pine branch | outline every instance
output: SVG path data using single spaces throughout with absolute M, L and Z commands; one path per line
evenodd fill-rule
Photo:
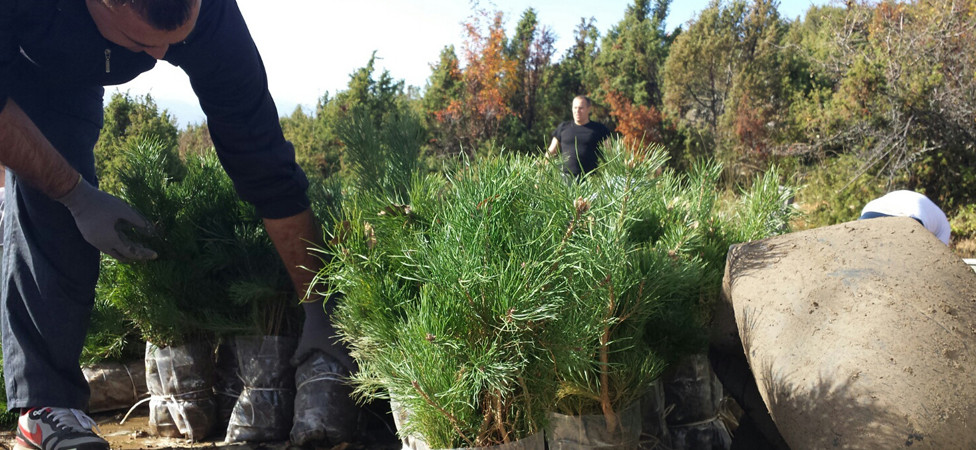
M 435 403 L 420 387 L 418 382 L 414 379 L 411 383 L 416 392 L 431 406 L 436 409 L 448 419 L 455 428 L 456 432 L 468 443 L 469 447 L 475 447 L 474 443 L 467 438 L 460 425 L 458 419 Z
M 613 408 L 609 394 L 610 384 L 608 372 L 610 368 L 609 353 L 608 348 L 610 340 L 611 330 L 610 321 L 614 314 L 616 307 L 616 298 L 613 290 L 612 281 L 609 275 L 603 282 L 609 286 L 609 301 L 604 319 L 604 329 L 600 341 L 599 357 L 601 366 L 600 371 L 600 400 L 601 406 L 606 422 L 608 431 L 611 432 L 617 428 L 617 418 Z

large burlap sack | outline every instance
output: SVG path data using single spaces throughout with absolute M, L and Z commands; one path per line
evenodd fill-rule
M 880 218 L 847 223 L 732 246 L 729 254 L 722 294 L 731 307 L 739 336 L 763 400 L 783 437 L 793 449 L 824 448 L 976 448 L 976 274 L 935 237 L 911 218 Z M 730 345 L 735 339 L 719 339 L 718 346 Z
M 88 413 L 95 413 L 130 408 L 148 395 L 144 361 L 132 361 L 127 363 L 115 362 L 103 362 L 87 365 L 82 367 L 83 374 L 88 382 L 91 394 L 88 409 Z

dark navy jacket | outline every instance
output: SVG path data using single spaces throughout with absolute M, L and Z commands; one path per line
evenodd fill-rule
M 295 161 L 293 146 L 283 137 L 274 103 L 268 90 L 265 69 L 236 3 L 232 0 L 202 0 L 200 13 L 195 28 L 183 43 L 171 45 L 164 59 L 184 70 L 207 118 L 208 126 L 220 160 L 242 198 L 254 204 L 262 218 L 282 218 L 299 213 L 309 206 L 306 190 L 308 181 Z M 135 53 L 108 41 L 102 37 L 88 11 L 84 0 L 0 0 L 0 110 L 6 104 L 14 72 L 27 74 L 45 83 L 61 86 L 104 86 L 121 84 L 154 67 L 156 60 L 143 52 Z M 100 102 L 92 108 L 93 113 L 102 114 Z

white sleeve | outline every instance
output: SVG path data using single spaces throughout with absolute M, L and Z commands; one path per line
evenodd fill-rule
M 924 195 L 913 191 L 901 190 L 891 192 L 881 197 L 871 201 L 862 209 L 862 215 L 867 212 L 874 212 L 896 217 L 912 217 L 920 221 L 925 227 L 947 245 L 949 244 L 951 228 L 945 214 L 937 205 Z

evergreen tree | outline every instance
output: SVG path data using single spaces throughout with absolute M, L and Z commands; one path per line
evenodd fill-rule
M 337 154 L 341 159 L 341 168 L 339 172 L 342 176 L 352 176 L 350 164 L 346 154 L 346 143 L 340 137 L 340 130 L 344 122 L 367 120 L 371 121 L 370 127 L 380 130 L 408 115 L 413 120 L 420 120 L 418 116 L 421 107 L 415 105 L 417 100 L 411 98 L 405 91 L 403 80 L 395 80 L 386 69 L 375 79 L 375 51 L 365 66 L 356 70 L 351 74 L 347 89 L 339 92 L 332 96 L 327 93 L 319 99 L 314 125 L 312 129 L 317 137 L 312 142 L 323 151 L 309 160 L 313 162 L 319 161 L 332 162 Z M 335 174 L 334 170 L 322 176 Z
M 720 0 L 713 0 L 710 4 L 690 26 L 687 30 L 677 37 L 672 47 L 664 69 L 665 92 L 664 99 L 665 108 L 668 114 L 694 129 L 703 131 L 712 136 L 718 132 L 719 119 L 725 112 L 725 101 L 732 84 L 736 62 L 733 58 L 736 41 L 737 28 L 745 9 L 741 0 L 728 8 L 720 8 Z
M 764 160 L 776 143 L 774 131 L 778 128 L 777 123 L 787 121 L 787 80 L 790 68 L 781 49 L 786 27 L 777 12 L 777 2 L 768 0 L 735 0 L 725 7 L 721 1 L 714 0 L 692 25 L 675 40 L 664 70 L 665 89 L 664 102 L 666 113 L 675 119 L 687 138 L 684 151 L 692 157 L 703 154 L 714 154 L 728 168 L 747 172 L 731 174 L 737 180 L 749 178 L 749 170 L 762 170 Z
M 540 121 L 548 124 L 550 132 L 558 123 L 572 118 L 570 106 L 573 98 L 578 95 L 585 95 L 595 92 L 599 83 L 597 74 L 594 68 L 594 61 L 599 53 L 599 46 L 600 34 L 592 18 L 588 19 L 581 18 L 580 22 L 575 30 L 575 37 L 574 44 L 568 49 L 567 54 L 545 74 L 548 79 L 545 83 L 548 88 L 542 95 Z M 601 117 L 598 112 L 595 117 L 598 121 Z
M 618 92 L 637 105 L 656 106 L 661 104 L 661 82 L 660 69 L 664 64 L 667 57 L 670 40 L 665 28 L 665 21 L 671 0 L 656 0 L 652 9 L 651 0 L 635 0 L 634 4 L 628 7 L 623 20 L 610 30 L 604 38 L 599 55 L 596 60 L 596 71 L 602 81 L 597 97 L 603 98 L 608 92 Z
M 343 165 L 354 186 L 373 192 L 394 196 L 401 195 L 415 170 L 422 166 L 422 147 L 427 134 L 413 101 L 404 91 L 404 82 L 394 80 L 388 71 L 383 70 L 378 79 L 374 78 L 376 56 L 374 52 L 367 64 L 353 73 L 347 90 L 340 92 L 326 105 L 331 111 L 332 127 L 336 137 L 343 146 Z
M 829 139 L 822 139 L 846 119 L 835 114 L 824 114 L 824 110 L 848 68 L 840 65 L 842 51 L 839 40 L 835 38 L 836 31 L 845 27 L 847 13 L 844 8 L 832 6 L 812 7 L 802 20 L 791 23 L 783 40 L 784 58 L 789 69 L 787 93 L 790 111 L 783 129 L 782 142 L 790 145 L 793 152 L 809 157 L 820 157 L 828 153 L 835 153 L 841 149 L 837 142 Z
M 345 111 L 355 108 L 365 108 L 371 117 L 381 120 L 389 115 L 401 113 L 402 102 L 405 98 L 404 82 L 394 80 L 388 71 L 384 70 L 380 75 L 379 79 L 374 79 L 376 54 L 374 51 L 366 65 L 351 74 L 347 90 L 341 92 L 336 96 L 336 100 Z
M 432 67 L 432 73 L 428 80 L 422 103 L 424 110 L 432 113 L 444 109 L 453 101 L 459 98 L 463 84 L 462 74 L 454 46 L 450 45 L 443 48 L 440 54 L 438 63 Z
M 324 179 L 338 173 L 341 169 L 341 154 L 337 140 L 332 127 L 326 125 L 325 120 L 318 120 L 315 116 L 307 114 L 299 105 L 290 116 L 282 117 L 280 121 L 285 138 L 291 142 L 295 149 L 297 162 L 309 176 L 318 179 Z
M 178 133 L 175 120 L 166 110 L 160 111 L 149 93 L 143 98 L 133 98 L 127 93 L 114 93 L 104 112 L 104 124 L 94 151 L 96 159 L 96 173 L 100 180 L 100 187 L 107 192 L 118 193 L 121 187 L 116 175 L 124 163 L 126 149 L 131 147 L 129 143 L 152 139 L 158 140 L 162 148 L 173 153 L 167 160 L 173 165 L 168 169 L 178 169 L 178 159 L 176 155 Z
M 443 48 L 440 54 L 438 63 L 432 67 L 432 73 L 427 82 L 427 86 L 421 103 L 425 125 L 431 134 L 430 147 L 435 155 L 442 155 L 456 154 L 460 148 L 457 130 L 453 127 L 454 123 L 444 117 L 448 107 L 451 103 L 460 100 L 464 88 L 463 75 L 453 45 Z
M 190 124 L 184 129 L 180 131 L 178 139 L 178 151 L 181 158 L 185 159 L 190 155 L 202 155 L 208 153 L 214 147 L 207 123 L 205 121 L 199 124 Z
M 798 149 L 809 164 L 810 178 L 818 182 L 816 192 L 804 193 L 805 204 L 821 205 L 811 209 L 815 226 L 841 218 L 855 218 L 851 199 L 861 198 L 863 192 L 882 192 L 898 188 L 920 190 L 951 214 L 960 206 L 972 203 L 976 177 L 976 152 L 976 125 L 971 116 L 976 105 L 976 60 L 972 36 L 976 33 L 973 3 L 950 3 L 928 0 L 909 3 L 849 2 L 846 8 L 823 8 L 810 11 L 804 24 L 794 24 L 789 36 L 791 55 L 801 67 L 809 67 L 811 83 L 793 91 L 789 139 L 782 144 Z
M 539 25 L 535 9 L 529 8 L 523 14 L 516 28 L 515 36 L 509 43 L 506 53 L 514 63 L 514 77 L 517 83 L 509 101 L 514 113 L 502 131 L 504 145 L 508 148 L 524 151 L 531 151 L 540 145 L 545 146 L 546 129 L 552 127 L 551 123 L 542 124 L 538 122 L 540 92 L 547 88 L 545 75 L 549 68 L 554 49 L 555 38 L 549 28 Z
M 774 143 L 775 130 L 779 128 L 787 115 L 786 94 L 784 90 L 784 81 L 789 74 L 782 50 L 782 41 L 787 29 L 777 10 L 778 4 L 777 0 L 754 0 L 747 10 L 741 25 L 741 38 L 733 56 L 739 63 L 727 101 L 728 105 L 721 120 L 732 134 L 725 137 L 730 140 L 729 145 L 739 157 L 739 162 L 755 164 L 768 156 Z M 744 172 L 741 177 L 751 175 Z

